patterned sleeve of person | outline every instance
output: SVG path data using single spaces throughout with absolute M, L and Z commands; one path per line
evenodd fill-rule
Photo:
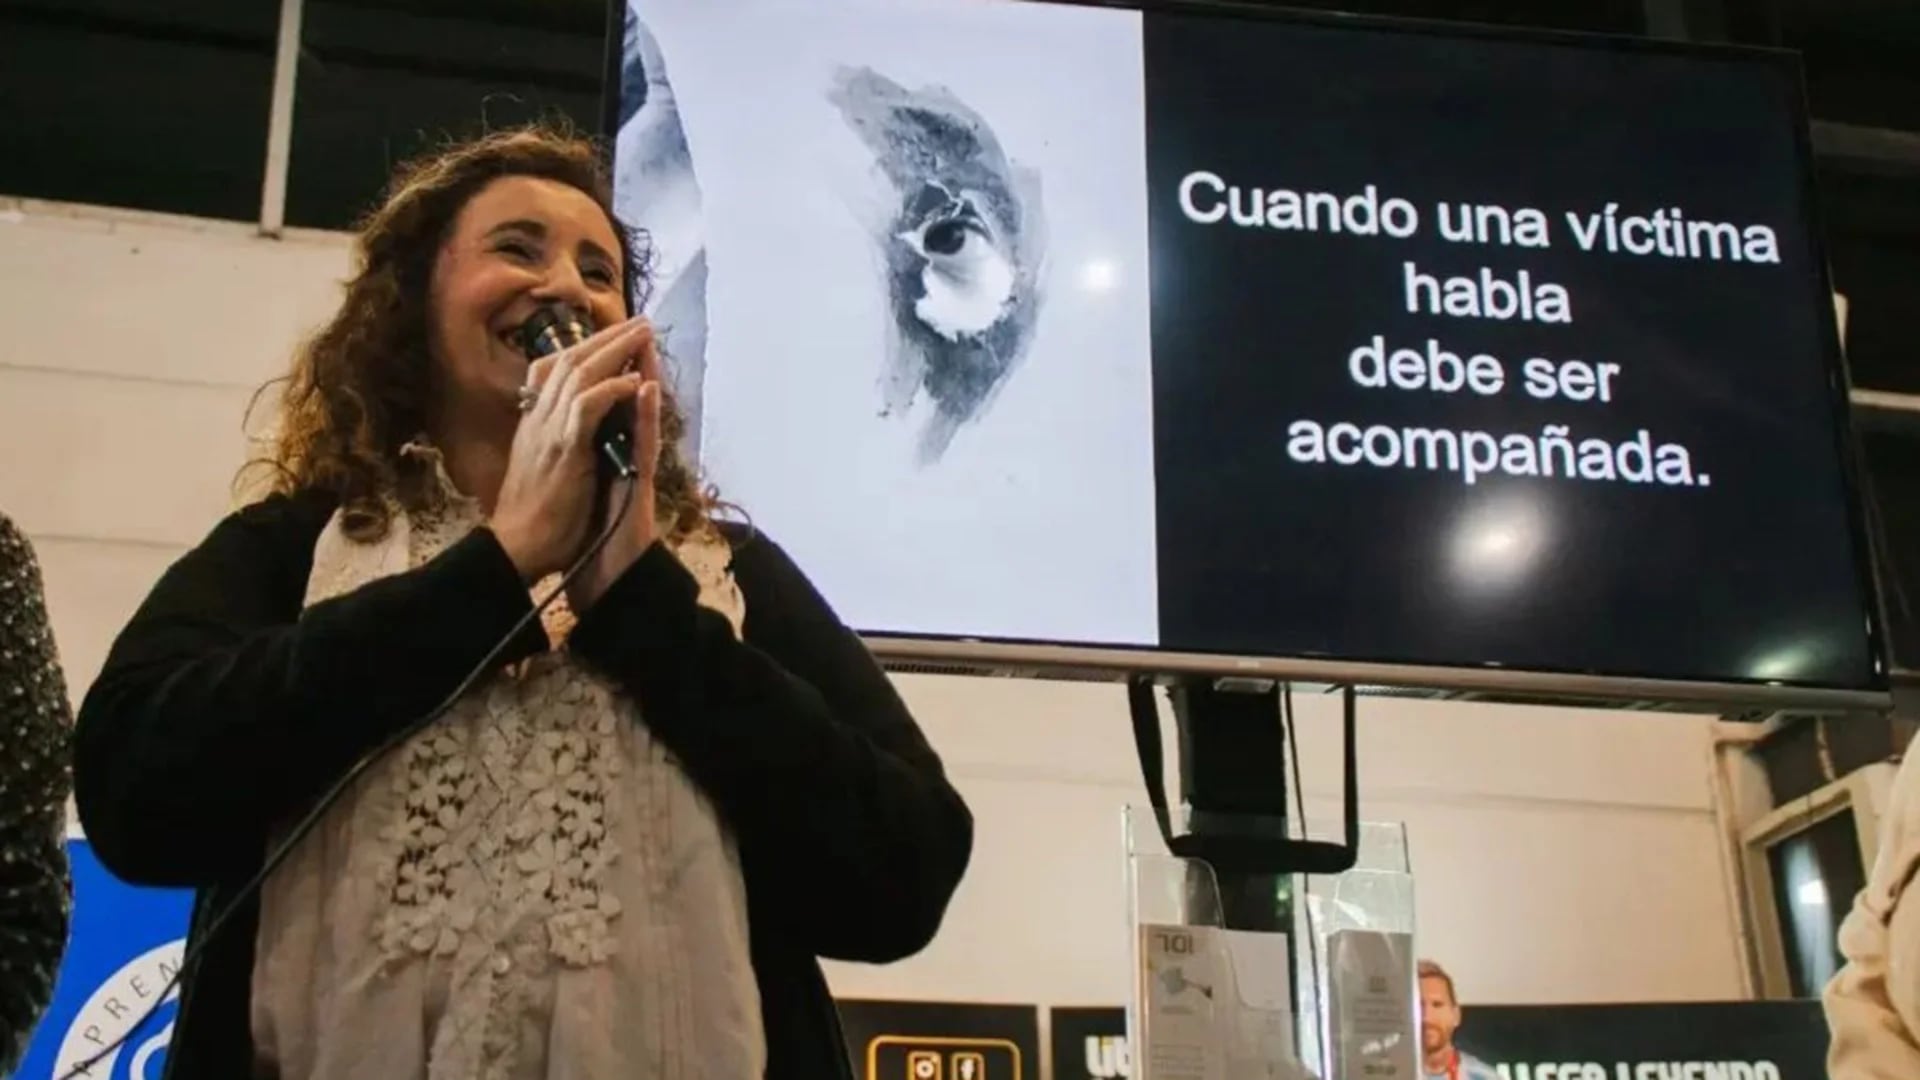
M 72 714 L 48 619 L 39 567 L 28 541 L 7 517 L 0 513 L 0 1075 L 8 1075 L 16 1065 L 33 1028 L 48 1003 L 66 940 L 71 910 L 71 887 L 64 843 L 67 799 L 71 783 L 69 744 Z

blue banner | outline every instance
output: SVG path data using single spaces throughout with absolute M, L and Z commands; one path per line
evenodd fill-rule
M 74 912 L 71 936 L 49 1011 L 37 1029 L 14 1080 L 59 1080 L 134 1026 L 139 1025 L 121 1047 L 78 1076 L 94 1080 L 159 1080 L 177 1006 L 177 993 L 166 986 L 180 968 L 192 899 L 191 891 L 138 888 L 117 880 L 96 860 L 87 841 L 73 838 L 68 844 L 74 882 Z

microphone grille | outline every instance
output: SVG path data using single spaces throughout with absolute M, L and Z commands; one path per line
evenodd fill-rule
M 554 353 L 585 340 L 592 332 L 593 327 L 590 315 L 570 305 L 554 303 L 541 305 L 521 326 L 517 335 L 521 349 L 530 360 Z

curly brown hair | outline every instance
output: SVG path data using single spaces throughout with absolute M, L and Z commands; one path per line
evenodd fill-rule
M 567 184 L 592 198 L 612 223 L 622 250 L 627 297 L 644 303 L 652 250 L 645 233 L 622 225 L 613 210 L 611 181 L 603 145 L 560 125 L 544 123 L 485 135 L 475 140 L 446 146 L 400 166 L 380 203 L 357 227 L 354 269 L 337 312 L 298 349 L 289 372 L 261 389 L 285 383 L 269 447 L 241 471 L 270 470 L 269 490 L 286 494 L 320 489 L 338 498 L 348 536 L 367 541 L 387 533 L 394 503 L 410 511 L 424 508 L 437 493 L 430 472 L 403 459 L 402 447 L 425 430 L 434 382 L 428 344 L 430 282 L 437 255 L 464 206 L 493 180 L 511 176 L 535 177 Z M 676 536 L 707 526 L 719 501 L 678 452 L 686 421 L 669 394 L 663 396 L 656 508 Z

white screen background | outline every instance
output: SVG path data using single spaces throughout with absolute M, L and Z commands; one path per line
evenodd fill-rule
M 664 54 L 700 186 L 709 265 L 703 468 L 724 493 L 788 550 L 850 625 L 865 631 L 1156 645 L 1157 629 L 1141 27 L 1135 12 L 978 0 L 634 0 Z M 880 416 L 889 299 L 877 249 L 856 211 L 857 193 L 877 183 L 871 157 L 825 95 L 840 64 L 866 65 L 910 89 L 942 84 L 988 121 L 1011 160 L 1040 172 L 1048 236 L 1043 306 L 1027 356 L 977 423 L 962 428 L 941 460 L 922 466 L 914 454 L 921 416 Z

